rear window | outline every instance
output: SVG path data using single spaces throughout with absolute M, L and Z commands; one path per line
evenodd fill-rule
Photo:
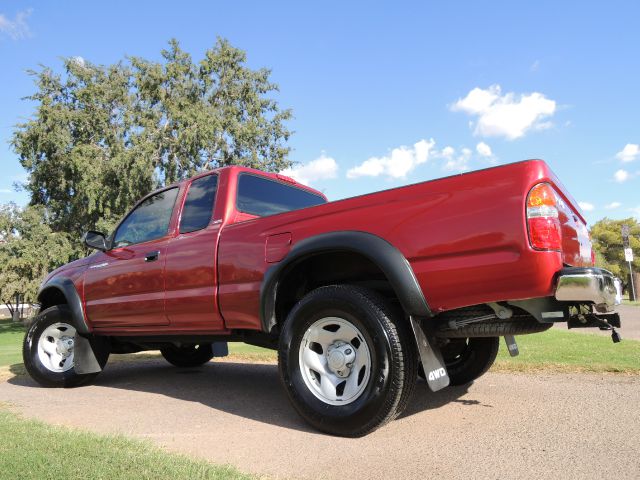
M 302 189 L 276 181 L 250 174 L 241 174 L 238 183 L 237 208 L 242 212 L 263 217 L 322 204 L 326 203 L 325 198 Z

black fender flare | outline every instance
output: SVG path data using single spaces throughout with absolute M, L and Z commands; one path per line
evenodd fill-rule
M 45 293 L 53 289 L 60 291 L 65 297 L 73 318 L 77 331 L 81 334 L 87 334 L 91 333 L 84 312 L 81 299 L 72 280 L 66 277 L 54 277 L 41 287 L 37 296 L 38 301 L 42 303 Z
M 397 296 L 405 312 L 409 315 L 424 317 L 431 317 L 432 313 L 411 267 L 404 255 L 390 243 L 377 235 L 361 231 L 338 231 L 321 234 L 297 242 L 283 260 L 266 271 L 262 284 L 260 293 L 261 321 L 263 331 L 270 332 L 276 323 L 276 314 L 275 310 L 278 287 L 280 278 L 300 262 L 314 255 L 336 251 L 348 251 L 360 254 L 375 263 L 386 276 Z

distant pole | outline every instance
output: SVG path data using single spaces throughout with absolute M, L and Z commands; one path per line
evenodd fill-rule
M 629 225 L 623 224 L 621 229 L 625 258 L 628 262 L 629 267 L 630 285 L 629 299 L 632 301 L 636 301 L 635 289 L 633 275 L 632 265 L 633 257 L 633 253 L 632 249 L 630 245 L 629 236 Z

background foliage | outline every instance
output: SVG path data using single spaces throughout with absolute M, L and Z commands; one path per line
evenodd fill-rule
M 635 272 L 640 271 L 640 225 L 635 218 L 629 218 L 621 220 L 613 220 L 604 218 L 593 225 L 590 231 L 593 244 L 596 254 L 596 265 L 609 270 L 624 281 L 626 284 L 629 271 L 628 264 L 625 260 L 621 233 L 622 225 L 627 224 L 630 228 L 630 245 L 634 252 L 634 260 L 632 264 Z
M 16 294 L 24 295 L 27 300 L 35 299 L 39 284 L 47 273 L 60 265 L 68 262 L 74 256 L 74 249 L 69 235 L 63 232 L 54 232 L 48 224 L 44 206 L 29 206 L 24 209 L 20 209 L 14 204 L 0 206 L 0 290 L 3 300 L 8 302 L 14 299 Z
M 253 70 L 246 65 L 246 54 L 220 37 L 198 63 L 172 39 L 162 52 L 160 62 L 135 57 L 110 65 L 95 65 L 81 58 L 64 58 L 62 74 L 46 66 L 30 72 L 35 84 L 35 92 L 27 98 L 35 105 L 34 114 L 29 120 L 16 126 L 12 139 L 12 145 L 28 175 L 28 181 L 22 187 L 31 195 L 30 206 L 22 211 L 13 206 L 2 207 L 6 226 L 3 234 L 8 240 L 1 250 L 8 260 L 0 263 L 0 273 L 3 299 L 15 288 L 22 289 L 32 301 L 39 281 L 46 271 L 85 253 L 79 240 L 83 232 L 94 229 L 108 232 L 141 196 L 156 188 L 187 177 L 201 170 L 236 164 L 272 171 L 280 171 L 290 166 L 288 140 L 291 134 L 285 123 L 291 118 L 291 110 L 281 108 L 271 95 L 279 88 L 269 80 L 269 69 Z M 30 238 L 39 238 L 43 243 L 37 260 Z M 35 260 L 33 268 L 26 267 Z

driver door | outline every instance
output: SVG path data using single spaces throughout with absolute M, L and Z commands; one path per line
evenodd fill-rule
M 164 305 L 166 251 L 169 238 L 169 231 L 174 205 L 179 189 L 175 187 L 151 195 L 138 204 L 119 225 L 114 233 L 111 248 L 105 252 L 96 254 L 85 275 L 85 306 L 87 317 L 95 328 L 134 327 L 169 324 Z

